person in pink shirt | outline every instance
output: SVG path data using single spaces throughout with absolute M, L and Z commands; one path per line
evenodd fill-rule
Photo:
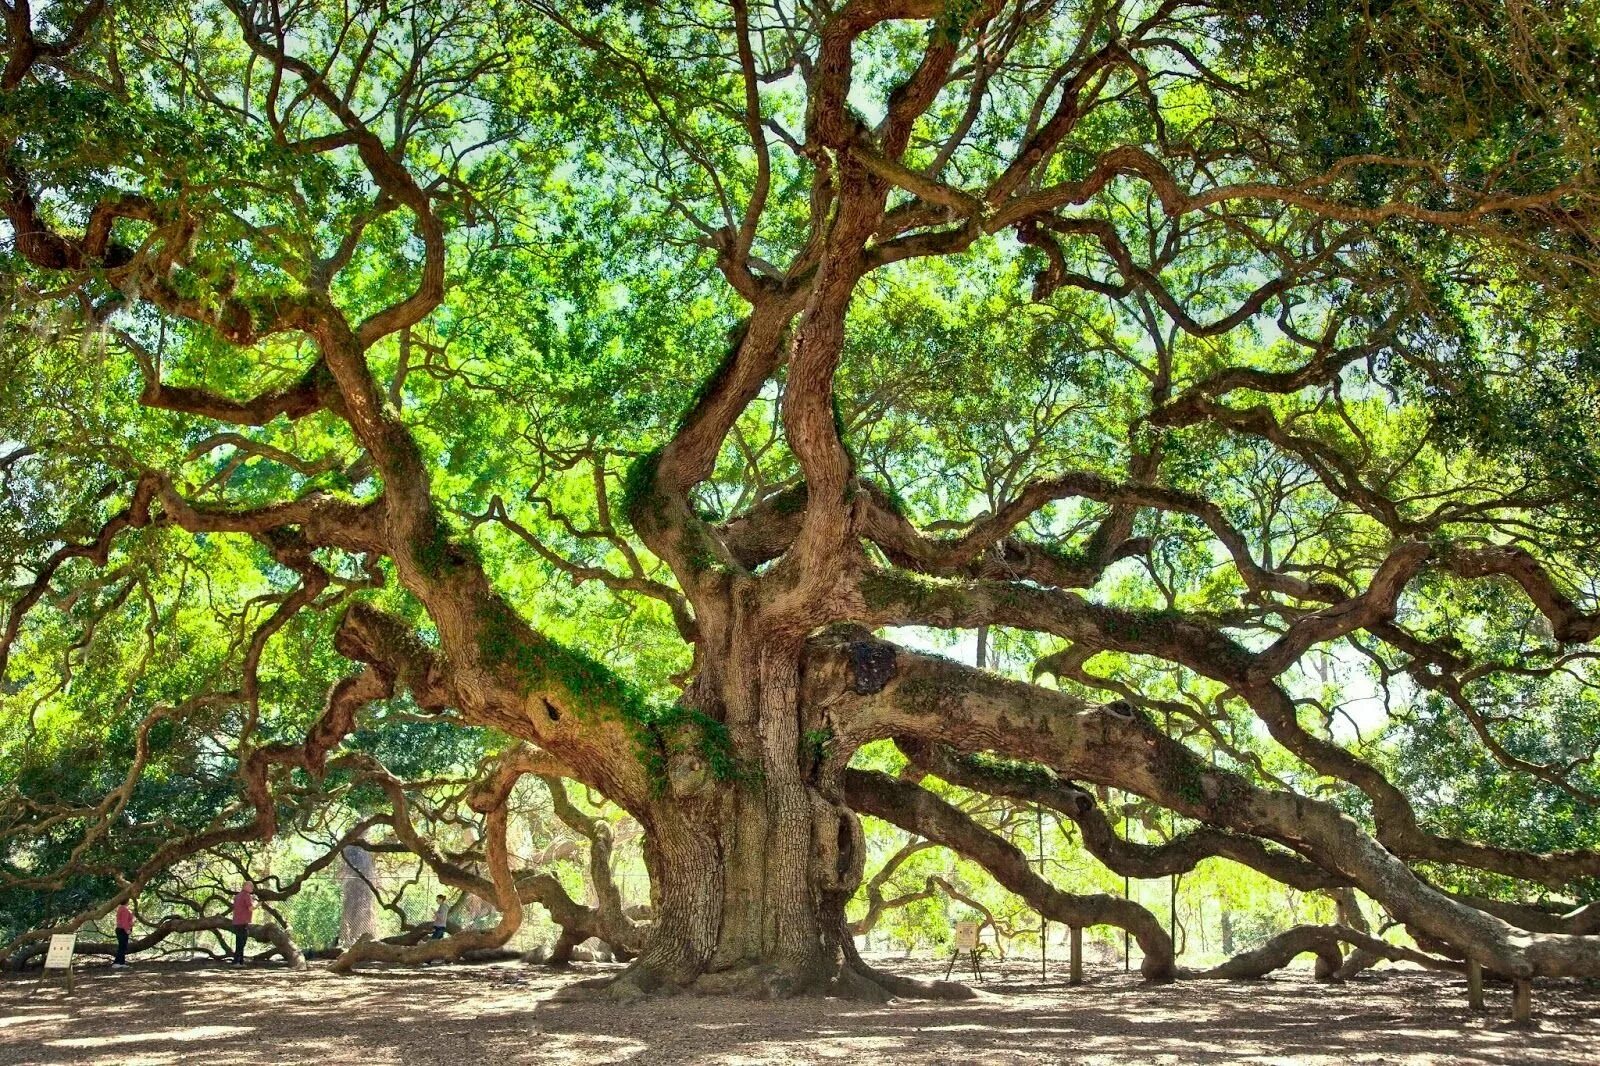
M 116 926 L 117 950 L 113 965 L 115 967 L 128 967 L 126 957 L 133 925 L 133 912 L 125 900 L 116 908 Z
M 244 951 L 248 933 L 248 927 L 252 921 L 254 903 L 253 894 L 253 884 L 247 880 L 236 894 L 233 901 L 232 920 L 235 943 L 235 948 L 231 963 L 237 965 L 244 964 Z

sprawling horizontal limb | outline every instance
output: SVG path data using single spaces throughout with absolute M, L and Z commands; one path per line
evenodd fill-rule
M 1256 838 L 1204 825 L 1157 844 L 1136 844 L 1119 836 L 1091 793 L 1056 775 L 1044 766 L 1006 772 L 981 758 L 962 754 L 946 746 L 899 738 L 899 745 L 916 766 L 951 783 L 978 792 L 1042 805 L 1068 817 L 1079 828 L 1084 848 L 1114 873 L 1139 878 L 1152 878 L 1189 872 L 1205 858 L 1222 857 L 1244 864 L 1284 884 L 1303 890 L 1335 888 L 1345 883 L 1343 879 L 1287 851 L 1271 848 Z
M 1346 926 L 1334 925 L 1298 925 L 1278 934 L 1256 948 L 1233 957 L 1208 970 L 1185 972 L 1181 977 L 1238 979 L 1257 978 L 1284 967 L 1300 954 L 1311 953 L 1317 956 L 1315 974 L 1320 980 L 1337 978 L 1344 967 L 1340 944 L 1348 944 L 1379 958 L 1415 963 L 1432 969 L 1458 971 L 1464 968 L 1463 964 L 1392 944 L 1381 939 Z
M 1067 775 L 1136 793 L 1203 823 L 1261 837 L 1289 846 L 1378 900 L 1396 918 L 1460 949 L 1490 968 L 1511 975 L 1600 975 L 1600 947 L 1593 939 L 1567 934 L 1531 934 L 1450 898 L 1421 882 L 1405 863 L 1364 832 L 1357 823 L 1327 803 L 1286 792 L 1255 787 L 1237 775 L 1211 766 L 1127 707 L 1092 707 L 1064 694 L 1005 679 L 940 658 L 916 654 L 858 633 L 841 632 L 813 643 L 806 679 L 810 696 L 826 712 L 846 752 L 869 740 L 902 735 L 947 744 L 963 752 L 987 751 L 1043 763 Z
M 1409 800 L 1379 769 L 1332 740 L 1313 735 L 1300 724 L 1296 706 L 1275 678 L 1286 665 L 1285 642 L 1305 645 L 1392 617 L 1395 596 L 1429 555 L 1426 546 L 1412 542 L 1397 551 L 1363 594 L 1306 616 L 1303 631 L 1290 630 L 1271 651 L 1256 653 L 1230 637 L 1215 620 L 1196 613 L 1132 611 L 1096 603 L 1072 593 L 1019 582 L 935 581 L 893 571 L 869 572 L 862 581 L 862 615 L 874 624 L 920 624 L 962 629 L 997 623 L 1055 635 L 1087 648 L 1147 655 L 1178 664 L 1224 684 L 1243 697 L 1277 742 L 1321 773 L 1356 784 L 1372 801 L 1379 838 L 1386 848 L 1409 859 L 1456 863 L 1548 884 L 1600 875 L 1600 851 L 1578 850 L 1544 854 L 1437 836 L 1420 826 Z
M 158 922 L 146 933 L 130 938 L 127 951 L 132 954 L 147 950 L 176 934 L 209 931 L 223 931 L 235 928 L 231 915 L 218 915 L 208 917 L 186 918 L 167 918 Z M 287 965 L 294 969 L 303 969 L 306 965 L 304 955 L 288 931 L 275 923 L 251 923 L 245 927 L 248 938 L 268 944 L 282 957 Z M 115 955 L 119 949 L 115 942 L 78 941 L 73 948 L 76 954 Z M 19 952 L 18 963 L 23 961 Z
M 872 771 L 846 770 L 843 779 L 843 799 L 852 809 L 884 820 L 947 847 L 984 867 L 1002 885 L 1022 897 L 1045 918 L 1074 927 L 1111 925 L 1128 930 L 1138 941 L 1143 955 L 1141 971 L 1147 978 L 1162 980 L 1173 976 L 1172 940 L 1150 912 L 1134 902 L 1105 894 L 1082 895 L 1061 891 L 1030 868 L 1026 857 L 1017 847 L 934 794 L 912 782 Z

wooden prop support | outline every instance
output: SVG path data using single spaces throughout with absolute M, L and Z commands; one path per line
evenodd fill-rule
M 979 961 L 979 950 L 971 950 L 966 952 L 969 958 L 974 978 L 981 983 L 983 978 Z M 953 953 L 948 964 L 945 979 L 948 980 L 957 961 L 963 953 L 962 949 L 957 949 Z
M 1070 930 L 1070 958 L 1069 985 L 1082 985 L 1082 928 L 1074 925 Z
M 1518 978 L 1513 980 L 1513 1021 L 1519 1025 L 1530 1025 L 1532 1021 L 1532 989 L 1531 978 Z
M 1468 960 L 1467 968 L 1468 1001 L 1469 1009 L 1476 1011 L 1481 1011 L 1485 1009 L 1484 995 L 1483 972 L 1481 964 L 1473 960 Z

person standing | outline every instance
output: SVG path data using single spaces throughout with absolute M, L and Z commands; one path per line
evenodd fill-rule
M 244 950 L 250 925 L 253 915 L 253 884 L 246 880 L 233 899 L 232 921 L 235 943 L 234 953 L 231 960 L 231 964 L 240 965 L 244 964 Z
M 128 963 L 126 958 L 133 926 L 133 913 L 127 902 L 123 901 L 116 909 L 116 927 L 117 949 L 113 967 L 127 967 Z
M 436 908 L 433 919 L 432 939 L 443 939 L 447 932 L 449 907 L 445 893 L 437 894 L 436 903 Z

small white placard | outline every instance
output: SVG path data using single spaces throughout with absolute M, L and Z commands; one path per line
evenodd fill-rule
M 75 946 L 76 934 L 54 934 L 50 938 L 44 965 L 44 969 L 70 969 Z
M 977 922 L 969 921 L 955 922 L 955 946 L 957 951 L 974 951 L 978 945 L 979 926 Z

